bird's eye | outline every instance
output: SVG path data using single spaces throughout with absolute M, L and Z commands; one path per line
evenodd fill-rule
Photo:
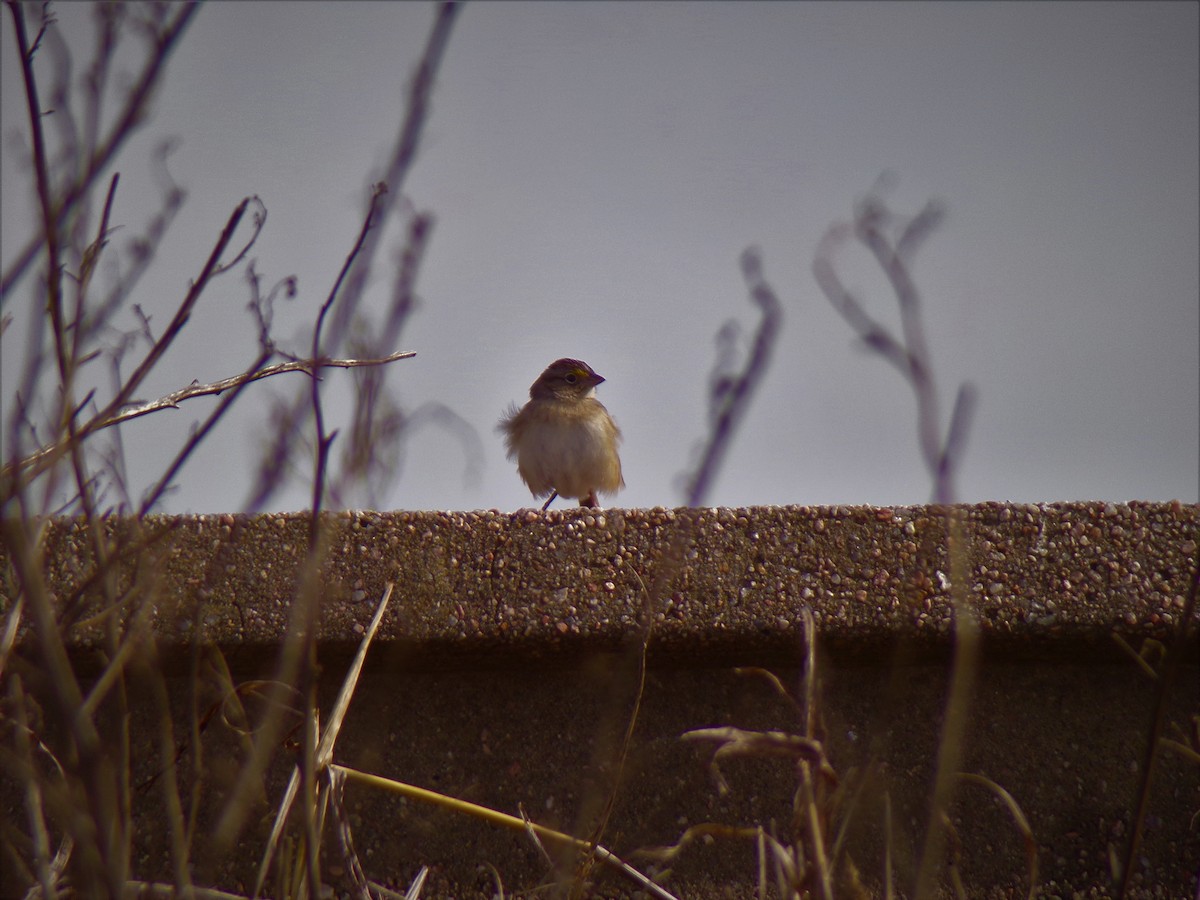
M 564 380 L 569 384 L 573 385 L 577 383 L 578 377 L 575 373 L 571 372 L 564 376 Z

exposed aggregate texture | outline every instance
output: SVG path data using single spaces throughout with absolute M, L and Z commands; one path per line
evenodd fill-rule
M 790 507 L 436 512 L 349 512 L 324 514 L 325 554 L 318 583 L 321 641 L 357 642 L 388 582 L 396 591 L 378 639 L 483 650 L 490 647 L 610 645 L 638 632 L 649 614 L 656 646 L 797 645 L 802 609 L 811 608 L 821 637 L 832 646 L 900 635 L 939 641 L 951 633 L 955 602 L 969 602 L 988 640 L 1025 643 L 1121 633 L 1164 638 L 1181 615 L 1200 536 L 1200 507 L 1193 504 L 1099 503 L 985 504 L 953 507 L 962 531 L 948 540 L 945 507 Z M 124 547 L 123 579 L 162 579 L 155 612 L 160 636 L 190 643 L 199 627 L 205 640 L 232 647 L 276 643 L 286 631 L 308 549 L 309 514 L 151 516 L 141 524 L 119 519 L 109 522 L 111 548 Z M 73 521 L 53 520 L 46 540 L 48 584 L 60 601 L 97 597 L 88 534 Z M 77 629 L 72 639 L 85 646 L 100 637 L 100 627 Z

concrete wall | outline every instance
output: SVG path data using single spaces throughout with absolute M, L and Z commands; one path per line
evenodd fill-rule
M 325 713 L 387 582 L 396 588 L 337 747 L 337 762 L 493 807 L 586 837 L 614 788 L 621 741 L 637 691 L 642 623 L 653 624 L 637 727 L 602 843 L 641 869 L 653 868 L 634 851 L 675 842 L 688 826 L 704 822 L 771 827 L 790 843 L 798 772 L 788 759 L 735 759 L 721 763 L 730 790 L 722 794 L 708 766 L 712 748 L 678 738 L 689 729 L 717 726 L 799 733 L 799 712 L 761 677 L 735 673 L 733 666 L 767 666 L 792 690 L 801 686 L 802 609 L 811 609 L 818 635 L 819 730 L 835 773 L 820 804 L 833 831 L 846 822 L 844 847 L 865 884 L 877 890 L 884 871 L 884 801 L 891 804 L 890 852 L 897 889 L 910 889 L 926 826 L 953 647 L 953 581 L 959 577 L 981 628 L 983 660 L 970 701 L 961 769 L 983 775 L 1012 795 L 1030 821 L 1042 881 L 1051 895 L 1110 887 L 1110 859 L 1127 845 L 1160 684 L 1119 651 L 1114 631 L 1137 649 L 1174 641 L 1187 605 L 1200 535 L 1200 509 L 1190 504 L 1083 504 L 961 506 L 961 550 L 949 554 L 944 511 L 931 508 L 800 508 L 331 514 L 324 520 L 326 557 L 319 576 L 318 691 Z M 227 516 L 108 522 L 110 576 L 96 579 L 92 540 L 77 523 L 48 523 L 42 572 L 65 621 L 72 670 L 86 682 L 100 673 L 120 637 L 142 632 L 121 689 L 98 707 L 97 724 L 121 771 L 121 735 L 129 734 L 135 876 L 171 881 L 163 734 L 169 724 L 185 816 L 195 809 L 189 864 L 197 884 L 245 890 L 295 753 L 292 716 L 251 802 L 254 812 L 235 847 L 216 847 L 208 837 L 241 774 L 251 735 L 237 724 L 238 708 L 254 721 L 261 694 L 244 686 L 275 673 L 309 545 L 307 515 Z M 548 869 L 527 837 L 352 782 L 344 796 L 357 852 L 369 878 L 404 886 L 423 863 L 434 870 L 424 896 L 491 894 L 497 872 L 507 892 L 535 887 Z M 1200 766 L 1170 748 L 1159 754 L 1134 880 L 1143 896 L 1191 897 L 1200 853 Z M 1026 846 L 996 794 L 965 784 L 952 810 L 962 876 L 972 896 L 1022 895 L 1028 886 Z M 693 843 L 677 859 L 665 886 L 683 896 L 747 896 L 757 884 L 753 842 L 726 837 Z M 1165 702 L 1166 736 L 1195 749 L 1200 683 L 1193 647 Z M 56 703 L 27 614 L 9 673 L 19 673 L 39 709 Z M 7 842 L 18 857 L 27 827 L 19 777 L 3 783 Z M 346 887 L 344 864 L 330 836 L 323 871 L 328 884 Z M 18 582 L 5 546 L 3 609 L 11 612 Z M 630 890 L 627 883 L 597 870 L 595 890 L 604 895 Z M 47 713 L 46 743 L 61 736 Z

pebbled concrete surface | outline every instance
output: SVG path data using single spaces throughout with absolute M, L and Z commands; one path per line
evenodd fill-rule
M 379 638 L 471 655 L 513 649 L 615 646 L 639 624 L 656 577 L 670 578 L 652 612 L 655 646 L 725 649 L 796 646 L 800 608 L 811 607 L 823 640 L 838 648 L 904 636 L 937 644 L 951 629 L 950 567 L 943 514 L 925 507 L 762 507 L 758 508 L 427 512 L 326 513 L 327 555 L 322 571 L 320 641 L 356 643 L 388 581 L 396 583 L 396 597 Z M 1109 650 L 1108 631 L 1163 639 L 1180 616 L 1200 534 L 1197 505 L 1084 503 L 1017 505 L 991 503 L 959 507 L 964 519 L 968 589 L 988 642 L 1017 650 L 1099 638 Z M 285 629 L 307 547 L 308 514 L 148 517 L 143 525 L 113 523 L 130 545 L 147 545 L 127 570 L 168 579 L 172 603 L 160 603 L 156 625 L 161 638 L 188 644 L 196 635 L 227 648 L 274 643 Z M 89 541 L 84 529 L 55 521 L 48 536 L 51 581 L 58 596 L 70 596 L 91 572 Z M 682 533 L 689 541 L 681 566 L 662 564 L 673 540 Z M 100 639 L 103 629 L 78 629 L 72 637 L 80 646 Z

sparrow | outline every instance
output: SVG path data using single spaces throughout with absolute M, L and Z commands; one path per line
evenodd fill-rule
M 617 448 L 622 434 L 606 409 L 595 396 L 595 387 L 606 381 L 586 363 L 578 359 L 564 358 L 551 363 L 530 387 L 528 403 L 519 409 L 511 403 L 497 427 L 505 436 L 507 459 L 516 459 L 519 475 L 535 497 L 550 495 L 542 509 L 546 510 L 556 497 L 578 498 L 582 507 L 598 507 L 598 492 L 614 493 L 625 486 Z

